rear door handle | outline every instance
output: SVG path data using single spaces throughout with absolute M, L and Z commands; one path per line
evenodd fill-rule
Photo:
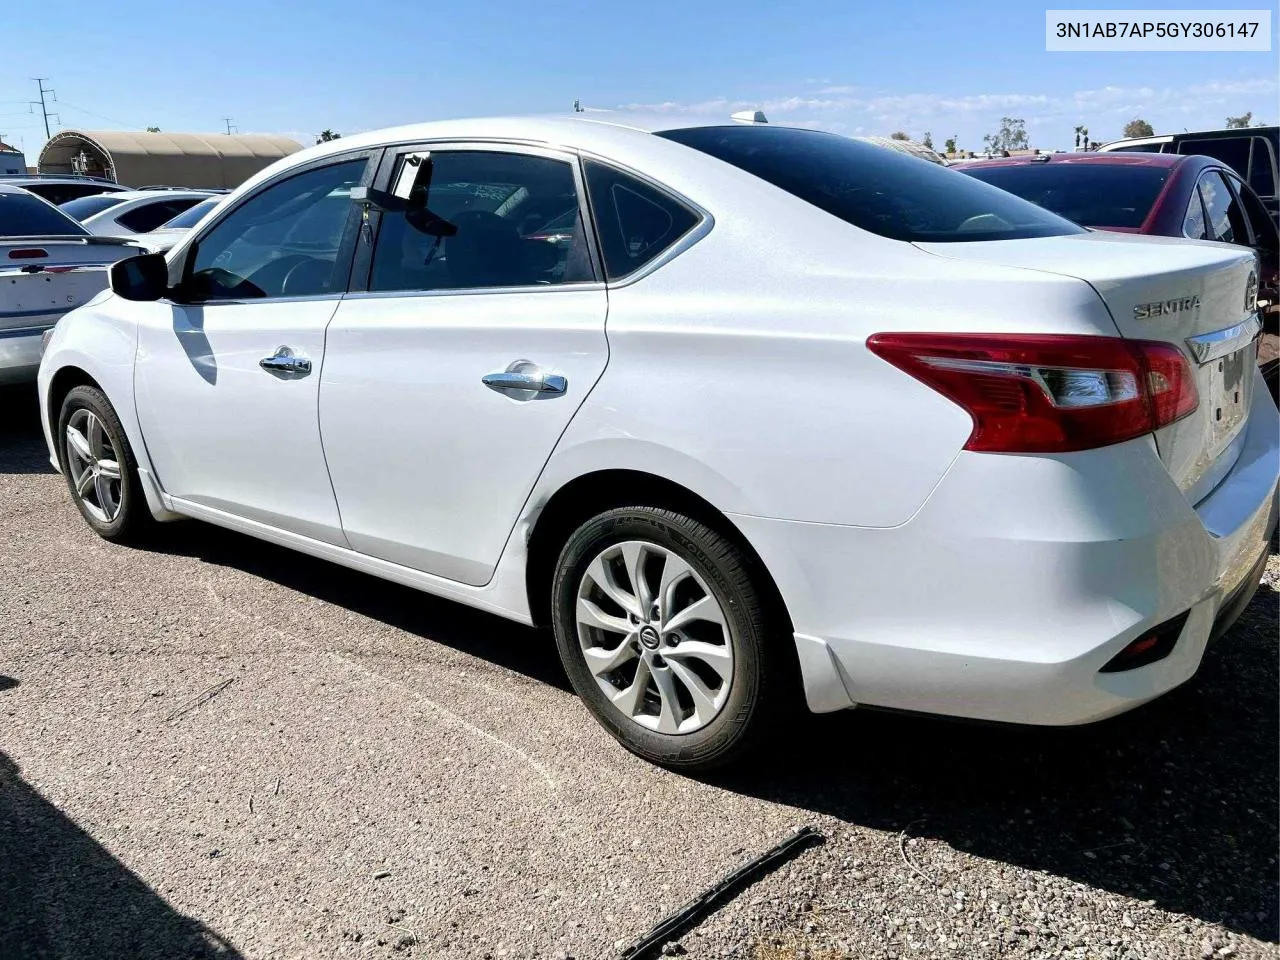
M 291 348 L 282 346 L 277 349 L 275 355 L 259 360 L 259 366 L 266 371 L 281 378 L 290 379 L 305 377 L 311 373 L 312 365 L 310 359 L 295 356 Z
M 482 376 L 482 383 L 491 389 L 508 395 L 530 394 L 534 396 L 554 396 L 563 395 L 567 389 L 567 380 L 564 376 L 552 374 L 544 374 L 537 365 L 527 360 L 518 360 L 509 365 L 505 371 Z

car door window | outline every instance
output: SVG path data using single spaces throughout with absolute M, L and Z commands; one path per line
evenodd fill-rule
M 585 163 L 586 180 L 598 233 L 607 279 L 617 280 L 639 269 L 668 249 L 699 222 L 700 216 L 686 205 L 660 190 L 619 170 L 593 161 Z
M 182 289 L 186 298 L 195 301 L 310 296 L 331 293 L 338 288 L 343 265 L 337 259 L 347 225 L 352 218 L 351 190 L 360 183 L 368 160 L 361 158 L 312 169 L 269 186 L 244 201 L 197 240 L 188 259 Z
M 1272 196 L 1276 195 L 1275 170 L 1276 160 L 1270 143 L 1262 137 L 1254 137 L 1249 174 L 1249 183 L 1259 196 Z
M 449 150 L 428 153 L 406 211 L 383 211 L 372 255 L 369 283 L 370 291 L 420 291 L 549 286 L 594 280 L 573 170 L 569 161 L 507 152 Z M 408 157 L 420 158 L 422 154 L 405 153 L 397 158 L 390 183 L 398 182 Z
M 145 204 L 120 215 L 116 221 L 133 233 L 149 232 L 196 203 L 198 198 L 185 198 Z
M 1184 220 L 1183 231 L 1186 237 L 1194 239 L 1210 239 L 1203 202 L 1200 195 L 1199 184 L 1192 192 Z
M 1253 237 L 1254 246 L 1261 251 L 1273 252 L 1280 248 L 1280 237 L 1275 223 L 1257 194 L 1247 185 L 1237 178 L 1227 177 L 1234 188 L 1242 206 Z
M 1222 175 L 1216 172 L 1208 172 L 1200 179 L 1200 189 L 1204 202 L 1210 238 L 1219 241 L 1249 245 L 1249 235 L 1240 203 L 1234 195 Z

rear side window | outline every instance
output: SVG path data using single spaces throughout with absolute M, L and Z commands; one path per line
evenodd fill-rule
M 35 196 L 24 192 L 9 193 L 0 191 L 0 236 L 83 236 L 87 233 L 82 226 L 54 207 Z
M 1269 142 L 1265 138 L 1255 137 L 1253 143 L 1251 165 L 1249 173 L 1249 184 L 1261 196 L 1274 196 L 1276 192 L 1275 175 L 1275 165 L 1276 161 Z
M 155 229 L 196 203 L 198 198 L 184 198 L 146 204 L 118 216 L 118 222 L 132 233 L 144 233 Z
M 1192 193 L 1184 220 L 1183 232 L 1186 237 L 1193 239 L 1211 239 L 1207 225 L 1204 207 L 1197 187 Z
M 1205 138 L 1187 138 L 1178 142 L 1178 154 L 1195 154 L 1213 157 L 1244 176 L 1248 176 L 1250 144 L 1252 138 L 1246 135 L 1237 137 Z
M 82 221 L 122 202 L 122 198 L 111 194 L 99 194 L 91 196 L 83 197 L 63 203 L 59 207 L 63 212 L 77 220 Z
M 162 224 L 166 229 L 188 228 L 193 227 L 197 224 L 211 211 L 217 206 L 222 198 L 212 198 L 201 201 L 181 214 Z
M 94 196 L 108 191 L 102 187 L 92 183 L 78 184 L 32 183 L 22 185 L 27 189 L 56 205 L 60 205 L 69 201 L 89 196 Z
M 1082 225 L 1094 227 L 1141 227 L 1168 180 L 1170 169 L 1162 167 L 1134 165 L 1130 163 L 1074 163 L 1049 161 L 1001 166 L 963 168 L 965 174 L 1005 190 Z
M 612 281 L 622 278 L 650 262 L 668 249 L 699 222 L 700 216 L 680 201 L 640 180 L 603 164 L 588 160 L 585 164 L 586 181 L 596 224 L 607 278 Z
M 1199 185 L 1205 208 L 1211 239 L 1230 243 L 1249 244 L 1249 236 L 1241 206 L 1220 173 L 1208 172 L 1202 176 Z
M 1069 235 L 1084 232 L 1082 228 L 1034 204 L 958 172 L 903 153 L 829 133 L 792 128 L 744 125 L 680 129 L 657 134 L 732 164 L 857 227 L 891 239 L 912 242 L 961 242 Z

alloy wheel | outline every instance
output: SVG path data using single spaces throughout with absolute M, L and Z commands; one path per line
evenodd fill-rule
M 84 508 L 93 518 L 105 524 L 114 521 L 121 509 L 121 455 L 119 445 L 101 419 L 92 410 L 82 407 L 72 413 L 67 423 L 65 438 L 66 462 L 73 489 Z
M 685 734 L 700 730 L 713 720 L 726 703 L 735 671 L 732 634 L 722 607 L 703 579 L 686 561 L 667 548 L 646 541 L 627 541 L 606 547 L 591 561 L 581 579 L 576 600 L 577 635 L 587 667 L 612 705 L 629 719 L 646 728 L 664 734 Z

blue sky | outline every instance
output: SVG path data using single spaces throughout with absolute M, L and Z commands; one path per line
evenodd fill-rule
M 347 132 L 440 117 L 566 112 L 576 97 L 593 110 L 639 106 L 718 117 L 748 106 L 763 108 L 771 118 L 854 134 L 931 133 L 937 144 L 958 133 L 961 148 L 976 148 L 1004 114 L 1025 118 L 1033 146 L 1070 148 L 1075 124 L 1086 123 L 1094 139 L 1114 139 L 1128 119 L 1141 115 L 1160 131 L 1218 127 L 1227 115 L 1253 110 L 1256 120 L 1280 121 L 1280 44 L 1269 53 L 1046 53 L 1043 11 L 1069 3 L 910 1 L 863 3 L 834 0 L 653 0 L 649 2 L 473 0 L 468 3 L 434 3 L 423 0 L 227 0 L 200 6 L 145 0 L 118 0 L 107 8 L 54 6 L 38 15 L 7 18 L 0 35 L 0 132 L 34 159 L 44 139 L 41 119 L 27 111 L 37 76 L 50 77 L 61 127 L 219 131 L 228 115 L 242 132 L 280 132 L 309 141 L 324 127 Z M 1266 3 L 1165 2 L 1149 8 L 1266 8 Z

